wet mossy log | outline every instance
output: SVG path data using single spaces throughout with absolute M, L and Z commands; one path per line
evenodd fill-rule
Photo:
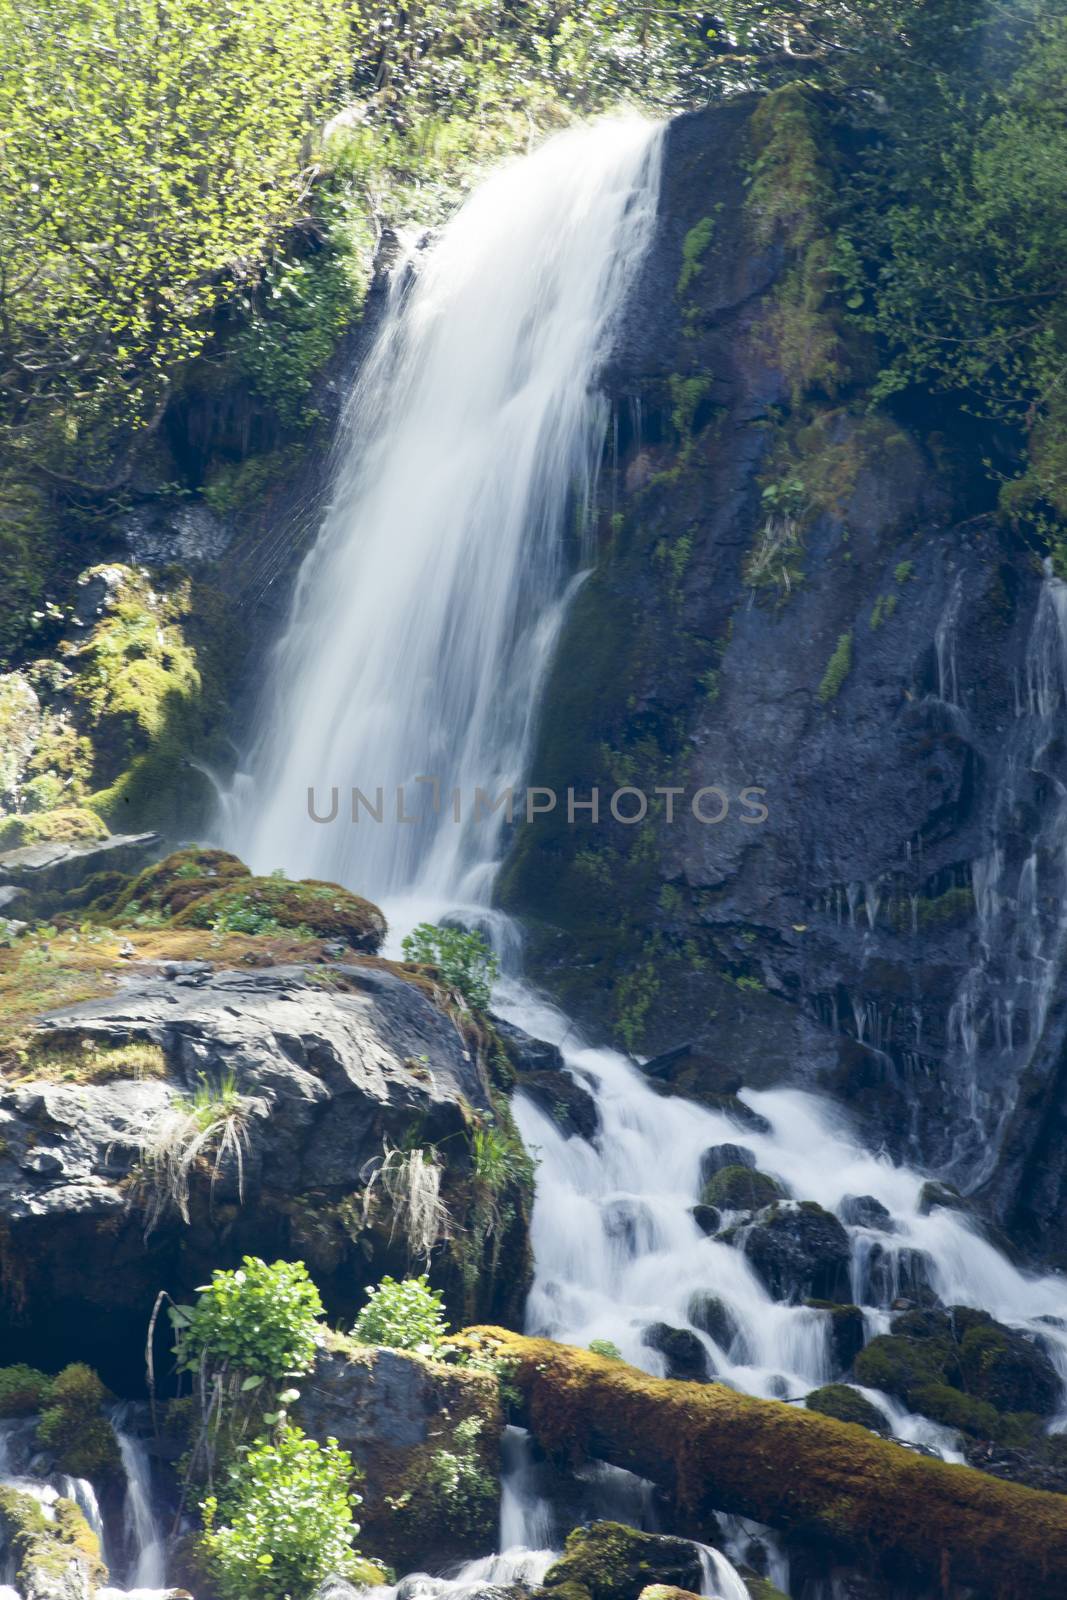
M 656 1379 L 630 1366 L 571 1347 L 494 1328 L 477 1328 L 463 1337 L 507 1363 L 508 1378 L 522 1396 L 530 1431 L 546 1450 L 579 1459 L 595 1457 L 650 1478 L 671 1493 L 684 1513 L 713 1509 L 747 1516 L 785 1532 L 827 1542 L 849 1554 L 888 1558 L 894 1568 L 931 1582 L 947 1597 L 964 1590 L 997 1600 L 1050 1600 L 1067 1594 L 1067 1496 L 1025 1488 L 964 1467 L 925 1457 L 859 1427 L 790 1404 L 758 1400 L 719 1385 Z

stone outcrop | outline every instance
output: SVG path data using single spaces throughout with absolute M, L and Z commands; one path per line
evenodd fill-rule
M 462 1316 L 461 1283 L 479 1284 L 480 1261 L 465 1256 L 484 1236 L 463 1231 L 472 1199 L 468 1129 L 492 1111 L 489 1082 L 476 1044 L 419 984 L 370 959 L 361 964 L 214 971 L 210 962 L 175 962 L 158 975 L 130 977 L 115 993 L 44 1017 L 34 1040 L 44 1059 L 88 1074 L 135 1042 L 154 1046 L 145 1076 L 103 1074 L 109 1081 L 19 1081 L 0 1094 L 0 1225 L 3 1234 L 4 1360 L 24 1358 L 49 1368 L 75 1356 L 91 1361 L 121 1393 L 138 1381 L 148 1313 L 161 1286 L 178 1298 L 245 1253 L 304 1258 L 335 1312 L 353 1312 L 368 1281 L 419 1266 L 424 1243 L 405 1238 L 402 1182 L 367 1184 L 389 1150 L 444 1148 L 450 1157 L 442 1179 L 439 1271 Z M 212 1142 L 190 1170 L 185 1221 L 181 1202 L 160 1192 L 163 1168 L 152 1154 L 193 1109 L 194 1125 L 233 1114 L 237 1143 L 221 1161 Z M 493 1293 L 516 1314 L 525 1288 L 524 1200 L 515 1194 L 506 1238 L 490 1241 L 508 1264 Z

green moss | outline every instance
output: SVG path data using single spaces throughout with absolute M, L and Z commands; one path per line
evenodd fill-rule
M 567 1538 L 563 1554 L 546 1573 L 539 1600 L 631 1600 L 650 1585 L 659 1584 L 688 1591 L 699 1586 L 700 1569 L 694 1548 L 680 1540 L 644 1533 L 618 1522 L 606 1521 L 575 1529 Z
M 913 561 L 909 560 L 904 560 L 896 565 L 894 572 L 895 581 L 901 585 L 908 581 L 912 574 L 914 567 Z
M 227 886 L 252 879 L 250 869 L 235 856 L 225 851 L 193 846 L 173 853 L 146 868 L 131 881 L 116 900 L 115 910 L 122 913 L 134 905 L 140 910 L 155 910 L 172 917 L 196 900 Z
M 724 1167 L 712 1176 L 704 1186 L 701 1195 L 701 1203 L 723 1210 L 757 1210 L 783 1198 L 783 1190 L 774 1178 L 756 1169 L 738 1165 Z
M 96 1373 L 85 1364 L 77 1363 L 64 1368 L 53 1381 L 47 1407 L 42 1415 L 38 1430 L 39 1443 L 55 1452 L 57 1469 L 72 1476 L 94 1479 L 113 1477 L 121 1473 L 121 1462 L 115 1434 L 102 1409 L 109 1396 Z
M 62 807 L 56 811 L 36 812 L 27 815 L 7 817 L 0 822 L 0 851 L 47 842 L 89 842 L 106 838 L 109 831 L 96 813 L 80 807 Z
M 878 595 L 873 606 L 869 624 L 872 630 L 877 630 L 892 617 L 897 606 L 898 596 L 892 592 L 886 595 Z
M 0 1369 L 0 1417 L 11 1417 L 35 1413 L 41 1410 L 50 1393 L 52 1381 L 49 1376 L 38 1370 L 23 1364 L 18 1364 Z
M 891 1432 L 889 1421 L 885 1414 L 854 1388 L 846 1384 L 835 1383 L 823 1386 L 807 1395 L 805 1402 L 807 1409 L 818 1412 L 844 1422 L 856 1423 L 882 1435 Z
M 669 382 L 671 405 L 671 421 L 685 454 L 691 442 L 696 414 L 702 402 L 710 392 L 713 386 L 711 377 L 703 374 L 686 376 L 671 375 Z
M 133 1041 L 105 1047 L 90 1038 L 58 1043 L 47 1036 L 31 1040 L 17 1069 L 8 1071 L 12 1080 L 44 1080 L 62 1082 L 99 1083 L 130 1079 L 163 1078 L 166 1072 L 166 1063 L 161 1047 L 147 1041 Z
M 840 636 L 826 668 L 817 693 L 820 703 L 827 704 L 836 698 L 851 669 L 853 643 L 852 632 L 850 630 Z
M 0 1487 L 0 1525 L 17 1567 L 16 1579 L 31 1595 L 88 1592 L 107 1577 L 101 1560 L 99 1543 L 77 1506 L 62 1497 L 54 1503 L 54 1520 L 49 1522 L 37 1500 L 10 1487 Z M 73 1566 L 84 1574 L 84 1582 L 68 1589 L 63 1582 Z
M 251 456 L 239 462 L 216 464 L 203 488 L 204 501 L 219 515 L 236 515 L 260 508 L 274 490 L 285 483 L 299 463 L 303 452 L 300 447 L 292 445 L 263 454 Z
M 715 230 L 715 218 L 709 215 L 702 218 L 688 231 L 684 238 L 682 248 L 682 265 L 677 284 L 677 293 L 680 299 L 685 294 L 691 283 L 699 274 L 703 258 L 713 239 Z
M 292 882 L 280 877 L 241 877 L 238 883 L 194 898 L 174 919 L 175 926 L 193 926 L 222 932 L 271 933 L 281 928 L 305 930 L 314 936 L 341 940 L 354 949 L 372 953 L 379 949 L 385 934 L 385 921 L 378 907 L 338 885 L 316 880 Z

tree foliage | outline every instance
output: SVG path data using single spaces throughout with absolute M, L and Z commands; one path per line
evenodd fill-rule
M 0 361 L 7 446 L 37 455 L 57 472 L 108 473 L 117 429 L 132 432 L 159 416 L 176 368 L 202 349 L 213 307 L 254 270 L 269 240 L 297 214 L 307 191 L 301 142 L 340 89 L 346 56 L 346 22 L 340 0 L 0 0 Z

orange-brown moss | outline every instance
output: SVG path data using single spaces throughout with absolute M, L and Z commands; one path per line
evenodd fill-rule
M 887 1552 L 925 1581 L 940 1582 L 946 1595 L 965 1585 L 1001 1600 L 1058 1600 L 1067 1590 L 1067 1497 L 1022 1487 L 967 1468 L 923 1457 L 852 1425 L 778 1402 L 758 1400 L 716 1384 L 704 1385 L 652 1378 L 632 1367 L 578 1349 L 493 1328 L 479 1328 L 462 1337 L 514 1362 L 512 1381 L 523 1396 L 530 1429 L 544 1448 L 568 1457 L 594 1456 L 658 1481 L 689 1512 L 712 1506 L 874 1556 Z

